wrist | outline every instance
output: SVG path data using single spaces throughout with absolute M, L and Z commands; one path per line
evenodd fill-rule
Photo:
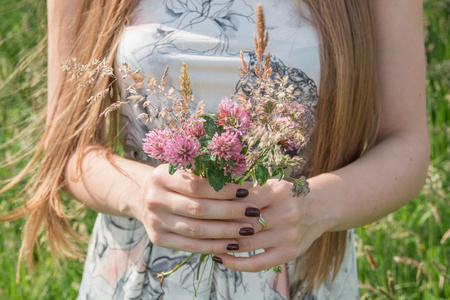
M 144 163 L 127 159 L 127 173 L 124 175 L 128 177 L 128 180 L 127 180 L 129 187 L 124 187 L 122 195 L 118 198 L 120 199 L 117 207 L 121 215 L 125 217 L 134 218 L 140 221 L 142 218 L 142 212 L 144 211 L 146 199 L 148 192 L 149 180 L 154 168 Z
M 310 179 L 309 178 L 310 193 L 305 197 L 309 199 L 310 211 L 316 220 L 319 220 L 324 232 L 329 232 L 346 230 L 342 228 L 342 215 L 341 208 L 339 205 L 338 195 L 334 193 L 330 194 L 325 187 L 327 186 L 326 182 L 326 174 L 323 174 Z

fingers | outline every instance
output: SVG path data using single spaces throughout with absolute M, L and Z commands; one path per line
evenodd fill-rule
M 288 251 L 277 248 L 269 248 L 265 252 L 259 253 L 250 257 L 244 257 L 236 256 L 229 254 L 218 254 L 213 257 L 213 261 L 222 264 L 226 267 L 233 270 L 244 272 L 259 272 L 273 267 L 279 265 L 281 265 L 295 258 L 297 256 Z
M 167 166 L 163 167 L 162 166 L 155 169 L 145 187 L 145 209 L 152 212 L 167 213 L 197 219 L 222 220 L 233 220 L 259 217 L 260 211 L 254 204 L 236 200 L 248 195 L 248 190 L 237 185 L 231 184 L 225 187 L 218 193 L 214 191 L 205 178 L 201 178 L 188 172 L 181 171 L 171 175 L 168 173 Z M 218 201 L 220 200 L 235 200 L 233 201 Z
M 162 165 L 156 168 L 152 176 L 153 183 L 160 187 L 159 194 L 153 194 L 152 197 L 165 197 L 168 195 L 177 195 L 180 197 L 172 200 L 167 198 L 161 200 L 166 201 L 165 205 L 170 206 L 169 210 L 174 214 L 200 219 L 238 219 L 248 217 L 259 217 L 259 211 L 255 208 L 264 208 L 271 205 L 275 202 L 280 202 L 280 198 L 287 197 L 279 191 L 289 194 L 289 186 L 286 190 L 286 183 L 275 180 L 269 182 L 265 186 L 254 189 L 247 189 L 239 185 L 229 183 L 217 193 L 209 184 L 208 179 L 200 177 L 189 172 L 183 171 L 178 171 L 172 175 L 169 174 L 167 165 Z M 233 200 L 234 205 L 229 202 L 215 201 L 213 200 Z
M 167 165 L 161 165 L 156 168 L 152 174 L 155 178 L 155 180 L 159 180 L 162 185 L 167 189 L 190 197 L 215 199 L 228 200 L 245 197 L 248 195 L 248 190 L 239 185 L 228 183 L 217 193 L 210 185 L 207 178 L 203 178 L 186 171 L 178 171 L 172 175 L 169 174 Z
M 286 227 L 291 227 L 295 226 L 288 222 L 288 217 L 284 217 L 277 209 L 272 208 L 260 209 L 260 216 L 253 218 L 247 218 L 245 221 L 251 224 L 255 231 L 256 232 L 266 231 L 271 229 L 278 228 L 281 226 Z M 286 236 L 283 233 L 282 236 Z M 278 216 L 282 216 L 281 218 Z
M 232 251 L 239 250 L 239 245 L 235 239 L 221 239 L 217 240 L 209 239 L 198 239 L 182 236 L 172 233 L 166 233 L 163 235 L 159 235 L 149 236 L 152 243 L 157 246 L 171 249 L 201 254 L 212 254 L 210 253 L 224 254 Z
M 171 221 L 167 222 L 167 228 L 163 228 L 163 230 L 170 231 L 179 235 L 192 238 L 201 239 L 227 239 L 253 235 L 255 231 L 250 223 L 214 221 L 209 221 L 197 220 L 183 217 L 179 217 L 176 221 L 172 222 Z
M 289 220 L 289 214 L 282 214 L 274 208 L 263 211 L 267 226 L 264 231 L 260 231 L 251 236 L 236 239 L 239 246 L 238 252 L 246 252 L 263 248 L 266 252 L 257 254 L 251 257 L 234 256 L 226 254 L 218 254 L 213 258 L 216 262 L 221 263 L 228 268 L 239 271 L 248 272 L 258 272 L 285 263 L 294 259 L 306 252 L 316 238 L 317 239 L 323 232 L 320 226 L 314 225 L 309 227 L 304 224 L 300 226 Z M 254 220 L 248 223 L 253 225 Z M 279 215 L 284 215 L 280 219 Z
M 238 238 L 237 241 L 240 246 L 239 252 L 245 252 L 254 251 L 260 249 L 268 249 L 274 247 L 278 245 L 293 245 L 297 242 L 292 240 L 294 239 L 287 234 L 282 234 L 281 235 L 279 231 L 267 230 L 262 232 L 258 232 L 254 235 L 243 237 Z
M 173 216 L 174 221 L 170 221 L 166 218 L 146 224 L 144 224 L 147 230 L 148 235 L 153 244 L 162 247 L 194 253 L 207 254 L 215 253 L 220 254 L 236 251 L 240 249 L 238 240 L 235 238 L 254 234 L 254 231 L 250 224 L 245 223 L 233 222 L 194 220 L 188 218 Z
M 238 202 L 221 201 L 206 199 L 199 199 L 186 197 L 179 194 L 176 200 L 167 203 L 168 209 L 171 213 L 195 219 L 224 220 L 234 220 L 246 218 L 258 218 L 260 214 L 260 210 L 253 205 L 248 203 Z
M 242 236 L 240 233 L 250 230 L 253 234 L 253 230 L 248 223 L 231 222 L 228 225 L 227 222 L 217 221 L 194 220 L 187 218 L 176 216 L 171 216 L 153 216 L 150 222 L 144 224 L 151 242 L 157 246 L 194 253 L 208 254 L 215 253 L 221 254 L 239 250 L 239 245 L 237 239 L 232 237 Z

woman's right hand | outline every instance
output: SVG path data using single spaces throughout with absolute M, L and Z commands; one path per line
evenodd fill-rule
M 260 211 L 254 204 L 246 203 L 239 200 L 247 196 L 248 191 L 240 185 L 228 184 L 221 190 L 217 192 L 210 186 L 206 178 L 202 178 L 189 172 L 177 170 L 175 174 L 170 176 L 167 163 L 157 167 L 150 172 L 141 187 L 142 194 L 139 200 L 130 204 L 130 211 L 134 217 L 143 223 L 152 243 L 158 246 L 185 251 L 193 253 L 214 254 L 226 253 L 240 249 L 236 238 L 252 235 L 255 231 L 250 222 L 251 219 L 258 218 Z
M 76 199 L 95 211 L 110 215 L 135 218 L 143 223 L 151 241 L 158 246 L 194 253 L 213 254 L 220 254 L 238 250 L 237 238 L 253 234 L 252 222 L 256 226 L 259 215 L 259 209 L 253 204 L 244 202 L 244 198 L 248 192 L 241 186 L 233 184 L 228 184 L 217 193 L 209 184 L 208 179 L 199 177 L 186 171 L 176 171 L 174 175 L 169 174 L 168 165 L 164 164 L 155 168 L 140 162 L 135 161 L 114 155 L 108 159 L 107 151 L 92 146 L 84 154 L 81 168 L 82 176 L 77 180 L 71 180 L 71 175 L 76 163 L 76 154 L 72 155 L 66 169 L 67 184 L 64 189 Z

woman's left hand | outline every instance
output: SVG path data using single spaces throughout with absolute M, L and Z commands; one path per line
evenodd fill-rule
M 240 257 L 229 254 L 223 254 L 215 256 L 214 260 L 218 262 L 222 261 L 223 265 L 230 269 L 247 272 L 257 272 L 291 261 L 306 252 L 313 242 L 331 227 L 330 223 L 324 213 L 323 206 L 319 200 L 313 198 L 311 194 L 305 197 L 293 197 L 291 189 L 292 183 L 270 179 L 265 186 L 249 189 L 249 195 L 241 201 L 255 203 L 260 209 L 267 226 L 264 231 L 256 219 L 252 227 L 260 230 L 252 236 L 245 237 L 238 240 L 239 246 L 239 252 L 244 252 L 261 249 L 266 250 L 251 257 Z

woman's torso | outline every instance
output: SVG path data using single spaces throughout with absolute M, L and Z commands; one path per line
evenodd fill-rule
M 300 19 L 297 11 L 289 1 L 233 0 L 162 1 L 144 0 L 140 5 L 128 28 L 124 31 L 116 57 L 116 66 L 126 62 L 133 70 L 140 69 L 143 74 L 160 79 L 165 68 L 169 65 L 168 87 L 172 86 L 178 91 L 181 62 L 187 63 L 192 89 L 196 99 L 194 104 L 203 99 L 205 103 L 205 111 L 216 111 L 221 98 L 247 89 L 238 76 L 241 50 L 250 68 L 255 58 L 253 47 L 253 36 L 256 31 L 254 11 L 257 4 L 262 2 L 269 36 L 268 50 L 271 54 L 274 73 L 288 75 L 298 95 L 297 100 L 313 109 L 316 105 L 320 71 L 319 44 L 315 30 L 304 18 Z M 160 299 L 165 292 L 166 299 L 192 299 L 194 294 L 193 282 L 198 256 L 192 263 L 166 278 L 162 289 L 159 284 L 159 279 L 151 276 L 157 273 L 171 269 L 189 254 L 154 246 L 148 238 L 142 224 L 135 220 L 108 216 L 100 214 L 94 228 L 80 291 L 79 299 Z M 197 299 L 289 299 L 288 272 L 278 275 L 271 272 L 249 273 L 242 274 L 210 262 L 205 264 L 206 270 L 197 294 Z M 150 161 L 142 150 L 142 139 L 152 127 L 158 126 L 157 122 L 150 124 L 135 117 L 148 111 L 140 106 L 127 105 L 122 107 L 120 112 L 121 124 L 120 140 L 126 157 Z M 357 281 L 353 242 L 353 232 L 349 231 L 349 243 L 342 268 L 334 284 L 326 281 L 314 295 L 307 295 L 307 299 L 358 299 Z M 118 82 L 122 89 L 130 82 Z M 126 99 L 128 93 L 122 93 L 122 99 Z M 208 274 L 212 266 L 213 271 L 210 279 Z

